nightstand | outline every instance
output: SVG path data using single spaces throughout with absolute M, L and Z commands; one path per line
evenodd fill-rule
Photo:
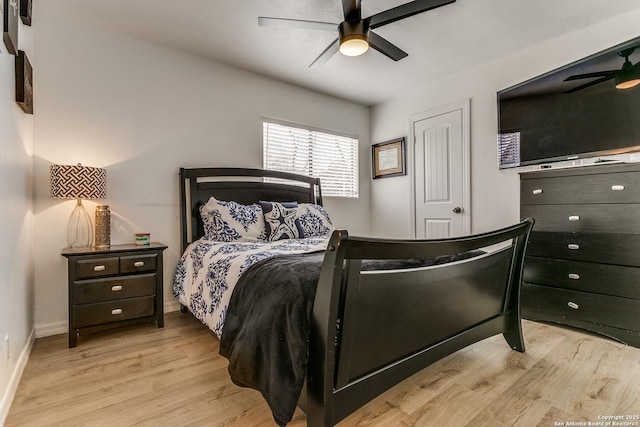
M 114 245 L 104 248 L 64 248 L 60 253 L 68 259 L 69 331 L 69 347 L 76 347 L 80 329 L 100 329 L 144 321 L 155 321 L 158 328 L 164 327 L 163 306 L 163 252 L 168 246 L 155 242 L 148 245 L 136 245 L 132 244 Z

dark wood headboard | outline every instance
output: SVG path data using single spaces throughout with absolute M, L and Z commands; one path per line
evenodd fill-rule
M 200 206 L 206 204 L 210 197 L 214 196 L 217 200 L 233 201 L 243 204 L 257 203 L 262 200 L 267 201 L 296 201 L 300 203 L 307 203 L 322 204 L 322 198 L 319 178 L 315 178 L 291 173 L 259 169 L 241 168 L 180 168 L 181 231 L 181 247 L 183 253 L 188 244 L 200 238 L 204 233 L 199 211 Z

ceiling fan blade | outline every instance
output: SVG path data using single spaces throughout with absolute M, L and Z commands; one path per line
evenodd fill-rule
M 309 68 L 319 66 L 325 64 L 332 56 L 338 52 L 339 48 L 339 40 L 340 39 L 336 38 L 309 66 Z
M 610 78 L 614 76 L 620 71 L 618 70 L 608 70 L 610 71 L 605 71 L 589 73 L 574 75 L 568 77 L 563 81 L 569 81 L 587 78 L 604 77 Z
M 615 77 L 612 75 L 610 76 L 606 76 L 596 80 L 587 83 L 568 90 L 563 93 L 565 93 L 570 94 L 568 93 L 573 93 L 581 90 L 595 85 L 611 79 Z
M 325 22 L 304 20 L 282 18 L 270 17 L 258 17 L 258 25 L 264 27 L 281 27 L 301 29 L 310 29 L 336 32 L 339 24 Z
M 368 40 L 371 47 L 381 53 L 395 61 L 402 59 L 408 55 L 408 54 L 396 46 L 380 36 L 370 31 Z
M 353 22 L 361 20 L 361 0 L 342 0 L 344 20 Z
M 395 7 L 371 16 L 365 19 L 369 24 L 369 28 L 372 29 L 421 13 L 443 6 L 453 3 L 457 0 L 414 0 L 414 1 Z

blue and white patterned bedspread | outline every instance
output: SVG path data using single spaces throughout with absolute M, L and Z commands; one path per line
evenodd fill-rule
M 326 250 L 329 236 L 280 240 L 272 242 L 255 241 L 226 243 L 203 239 L 198 240 L 189 245 L 178 263 L 173 281 L 173 295 L 192 312 L 194 316 L 207 326 L 219 337 L 221 336 L 228 305 L 233 290 L 241 275 L 252 265 L 262 260 L 279 255 L 308 253 Z

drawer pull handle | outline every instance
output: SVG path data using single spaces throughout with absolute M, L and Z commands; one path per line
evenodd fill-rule
M 577 244 L 568 244 L 568 249 L 573 250 L 577 250 L 581 247 Z
M 614 191 L 621 191 L 625 189 L 624 185 L 612 185 L 611 190 Z
M 93 270 L 96 272 L 101 271 L 103 271 L 107 268 L 103 265 L 96 265 L 98 266 L 94 266 Z
M 123 313 L 123 310 L 121 308 L 118 308 L 111 310 L 111 314 L 114 315 L 119 315 Z
M 143 267 L 145 265 L 144 261 L 138 261 L 133 264 L 135 268 L 136 267 Z
M 533 195 L 538 195 L 543 193 L 543 189 L 534 189 L 532 192 Z
M 573 302 L 568 302 L 567 306 L 573 309 L 577 309 L 575 310 L 579 309 L 579 305 Z
M 567 276 L 571 279 L 577 280 L 580 279 L 580 275 L 579 274 L 571 273 Z
M 569 221 L 576 222 L 574 221 L 579 221 L 580 219 L 581 218 L 577 215 L 573 215 L 568 217 Z
M 115 285 L 113 286 L 112 286 L 111 290 L 115 292 L 120 291 L 123 289 L 122 285 Z

